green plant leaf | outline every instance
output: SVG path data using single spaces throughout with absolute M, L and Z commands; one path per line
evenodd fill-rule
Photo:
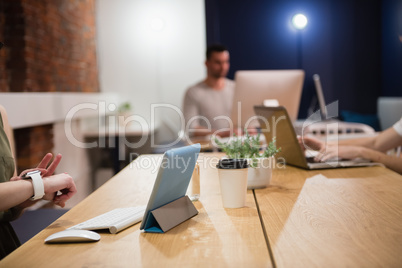
M 245 135 L 243 139 L 238 137 L 237 135 L 234 135 L 232 139 L 225 143 L 220 142 L 216 137 L 215 141 L 218 146 L 229 158 L 238 159 L 242 158 L 251 159 L 250 163 L 249 163 L 251 167 L 256 167 L 258 163 L 257 158 L 263 158 L 272 157 L 282 150 L 276 147 L 276 136 L 269 143 L 267 147 L 261 152 L 260 151 L 261 144 L 260 143 L 260 133 L 256 136 L 250 136 L 246 128 L 245 130 Z

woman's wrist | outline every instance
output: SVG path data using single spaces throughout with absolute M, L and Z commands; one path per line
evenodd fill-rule
M 30 199 L 34 194 L 34 188 L 33 184 L 32 179 L 28 178 L 29 179 L 19 180 L 18 183 L 20 183 L 25 184 L 24 189 L 24 195 L 26 199 L 25 201 L 14 207 L 15 210 L 21 212 L 25 209 L 31 206 L 33 206 L 31 205 L 37 202 L 35 201 L 31 201 Z

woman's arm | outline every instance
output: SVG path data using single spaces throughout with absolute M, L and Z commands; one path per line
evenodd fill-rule
M 390 127 L 380 133 L 376 136 L 357 139 L 342 140 L 338 141 L 338 145 L 350 145 L 361 146 L 375 150 L 385 152 L 389 150 L 402 145 L 402 137 L 397 133 L 393 127 Z
M 371 160 L 371 161 L 384 164 L 386 167 L 400 174 L 402 174 L 402 158 L 400 157 L 389 155 L 386 154 L 378 151 L 367 148 L 362 148 L 360 152 L 361 157 L 367 159 Z
M 398 146 L 402 145 L 402 138 L 392 127 L 380 133 L 378 136 L 364 139 L 364 141 L 360 141 L 355 139 L 343 141 L 339 141 L 339 143 L 331 143 L 327 144 L 315 138 L 309 137 L 299 138 L 299 142 L 303 150 L 304 149 L 318 150 L 321 154 L 317 155 L 316 160 L 324 162 L 330 159 L 339 158 L 351 159 L 358 158 L 362 158 L 383 164 L 390 169 L 402 174 L 402 157 L 388 155 L 382 152 Z
M 0 183 L 0 211 L 4 211 L 13 207 L 15 207 L 32 197 L 34 193 L 33 186 L 31 179 L 24 179 L 20 180 L 12 181 Z M 73 180 L 69 174 L 63 173 L 65 174 L 60 174 L 49 176 L 43 178 L 44 189 L 45 195 L 49 195 L 53 196 L 53 202 L 57 205 L 64 207 L 66 201 L 72 197 L 77 191 L 75 184 Z M 59 195 L 55 195 L 59 191 L 62 193 Z
M 321 150 L 321 154 L 316 157 L 317 160 L 324 162 L 330 159 L 338 157 L 340 158 L 349 159 L 362 158 L 367 159 L 371 161 L 384 164 L 388 168 L 402 174 L 402 158 L 395 156 L 386 154 L 379 151 L 368 148 L 361 146 L 345 145 L 347 146 L 342 145 L 338 146 L 331 145 Z
M 34 194 L 33 189 L 33 183 L 29 180 L 20 180 L 16 181 L 0 183 L 0 211 L 4 211 L 20 204 L 29 199 Z

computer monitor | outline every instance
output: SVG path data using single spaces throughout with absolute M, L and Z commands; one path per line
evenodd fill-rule
M 262 105 L 265 100 L 272 99 L 277 100 L 280 105 L 285 107 L 292 121 L 297 119 L 304 77 L 304 70 L 299 70 L 244 70 L 236 72 L 235 77 L 236 86 L 233 101 L 233 105 L 231 118 L 235 127 L 257 127 L 258 125 L 253 108 L 256 105 Z

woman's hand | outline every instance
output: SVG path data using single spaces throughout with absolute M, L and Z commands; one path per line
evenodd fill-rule
M 61 154 L 57 154 L 54 159 L 50 164 L 51 159 L 52 160 L 53 156 L 51 153 L 47 153 L 41 161 L 36 168 L 28 169 L 23 171 L 19 176 L 13 177 L 9 181 L 14 181 L 23 179 L 23 176 L 27 174 L 29 172 L 37 170 L 41 171 L 41 174 L 42 178 L 48 177 L 52 175 L 60 162 L 61 162 L 62 156 Z M 45 190 L 45 194 L 42 199 L 47 200 L 52 200 L 56 197 L 57 191 L 55 192 L 46 192 Z M 33 204 L 37 202 L 38 201 L 34 201 L 28 200 L 19 205 L 20 208 L 25 208 L 33 205 Z
M 320 151 L 324 149 L 325 149 L 325 143 L 315 138 L 311 137 L 304 137 L 298 136 L 298 138 L 299 144 L 303 151 L 308 150 Z
M 364 158 L 364 152 L 365 148 L 361 146 L 346 145 L 330 145 L 320 150 L 320 155 L 317 155 L 316 160 L 319 161 L 324 162 L 331 159 L 349 159 Z
M 53 175 L 54 172 L 60 162 L 62 157 L 61 154 L 57 154 L 55 158 L 51 164 L 47 167 L 53 156 L 51 153 L 47 153 L 42 160 L 38 165 L 36 168 L 29 169 L 22 171 L 20 175 L 12 178 L 9 180 L 12 181 L 19 180 L 23 178 L 23 176 L 30 172 L 37 170 L 41 171 L 41 176 L 43 177 Z
M 63 174 L 58 174 L 50 176 L 47 176 L 43 178 L 44 185 L 45 195 L 49 197 L 52 196 L 52 201 L 57 205 L 61 207 L 65 207 L 65 202 L 71 198 L 77 191 L 74 181 L 70 175 L 66 173 L 61 173 Z

